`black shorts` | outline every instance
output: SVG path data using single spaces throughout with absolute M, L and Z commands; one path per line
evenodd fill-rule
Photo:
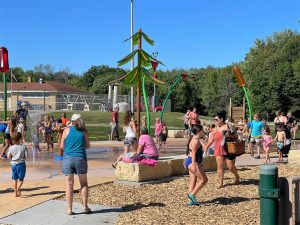
M 230 154 L 228 152 L 226 156 L 225 154 L 226 159 L 229 160 L 235 160 L 237 156 L 236 154 Z
M 160 134 L 159 137 L 160 141 L 164 141 L 164 143 L 167 139 L 167 134 Z
M 189 127 L 189 125 L 188 124 L 184 124 L 184 128 L 187 130 Z
M 11 140 L 11 138 L 10 134 L 6 133 L 4 133 L 4 139 L 7 139 Z

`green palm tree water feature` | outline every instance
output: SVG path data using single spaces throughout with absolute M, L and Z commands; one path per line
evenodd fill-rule
M 138 136 L 140 131 L 140 111 L 141 103 L 140 105 L 141 91 L 141 82 L 143 88 L 144 102 L 146 98 L 147 100 L 147 96 L 145 88 L 145 84 L 146 80 L 158 85 L 164 84 L 165 83 L 155 78 L 150 74 L 146 68 L 150 66 L 151 60 L 155 60 L 158 63 L 164 65 L 163 63 L 151 56 L 146 52 L 142 48 L 142 40 L 145 40 L 149 45 L 154 45 L 154 41 L 139 29 L 134 35 L 124 41 L 124 42 L 132 39 L 133 45 L 138 45 L 138 49 L 134 51 L 119 61 L 118 62 L 118 66 L 121 66 L 129 62 L 137 55 L 137 61 L 138 63 L 136 67 L 132 69 L 129 73 L 122 77 L 112 82 L 116 82 L 124 79 L 124 83 L 128 85 L 135 85 L 137 93 L 136 98 L 137 121 L 138 125 L 137 130 Z M 148 104 L 145 103 L 147 114 L 147 128 L 150 133 L 150 114 Z
M 194 74 L 189 74 L 191 75 L 185 74 L 177 74 L 176 76 L 177 78 L 171 85 L 165 99 L 163 103 L 163 107 L 160 114 L 160 119 L 162 123 L 163 119 L 163 116 L 166 104 L 171 94 L 174 89 L 179 83 L 187 78 L 194 79 L 198 75 Z
M 240 87 L 242 87 L 244 94 L 246 98 L 248 109 L 248 113 L 250 120 L 251 122 L 252 120 L 252 108 L 249 95 L 249 91 L 246 85 L 246 83 L 244 79 L 244 77 L 239 68 L 239 67 L 234 66 L 232 71 L 234 74 Z

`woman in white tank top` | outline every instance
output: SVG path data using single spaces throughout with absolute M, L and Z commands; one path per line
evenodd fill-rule
M 134 152 L 136 152 L 137 148 L 136 130 L 136 126 L 133 120 L 132 119 L 132 112 L 130 111 L 128 111 L 125 113 L 123 130 L 124 132 L 125 130 L 126 134 L 124 142 L 124 153 L 128 153 L 130 150 L 130 146 L 132 146 Z

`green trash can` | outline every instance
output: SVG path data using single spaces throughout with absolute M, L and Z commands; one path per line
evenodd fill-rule
M 277 167 L 273 165 L 261 165 L 260 168 L 260 181 L 259 185 L 260 207 L 260 224 L 263 225 L 277 225 L 278 223 L 278 212 L 280 192 L 278 188 L 278 167 Z

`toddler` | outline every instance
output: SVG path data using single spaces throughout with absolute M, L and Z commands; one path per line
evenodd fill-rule
M 265 163 L 270 163 L 269 149 L 273 141 L 272 136 L 271 136 L 269 127 L 268 126 L 265 130 L 265 132 L 262 137 L 262 142 L 264 151 L 266 154 L 266 159 Z
M 283 160 L 283 150 L 285 145 L 286 139 L 286 135 L 282 125 L 280 125 L 277 127 L 277 131 L 276 136 L 274 140 L 275 141 L 276 141 L 277 146 L 279 154 L 279 157 L 278 162 L 282 162 Z
M 8 154 L 8 158 L 11 158 L 12 172 L 12 178 L 14 181 L 14 186 L 15 197 L 20 197 L 21 195 L 21 187 L 23 184 L 26 172 L 26 168 L 25 159 L 26 159 L 28 155 L 28 151 L 26 147 L 20 143 L 22 138 L 22 134 L 19 132 L 17 132 L 12 135 L 13 142 L 14 140 L 14 145 L 9 148 Z

